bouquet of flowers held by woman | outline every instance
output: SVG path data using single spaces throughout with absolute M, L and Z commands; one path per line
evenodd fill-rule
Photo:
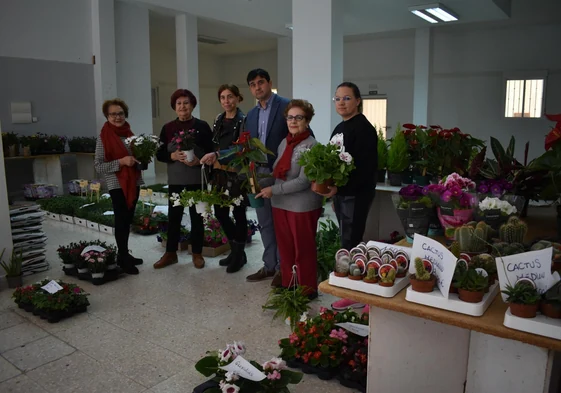
M 350 153 L 345 151 L 344 140 L 343 134 L 335 134 L 327 145 L 317 144 L 311 148 L 303 152 L 299 160 L 299 164 L 304 167 L 304 172 L 306 176 L 312 183 L 312 189 L 318 193 L 329 194 L 329 186 L 334 185 L 338 187 L 346 185 L 351 171 L 355 169 L 354 160 Z
M 149 163 L 152 162 L 152 159 L 155 155 L 160 145 L 159 137 L 155 135 L 146 135 L 142 134 L 138 136 L 132 136 L 126 139 L 125 142 L 130 148 L 134 157 L 140 162 L 139 169 L 146 170 Z
M 195 366 L 196 370 L 206 377 L 214 376 L 212 380 L 196 388 L 194 392 L 205 391 L 232 393 L 289 393 L 288 384 L 299 384 L 304 374 L 288 370 L 285 362 L 279 358 L 274 358 L 262 364 L 242 358 L 246 351 L 244 344 L 240 342 L 235 342 L 224 349 L 212 352 L 208 352 L 206 356 L 197 362 Z
M 444 178 L 437 185 L 429 185 L 424 188 L 423 193 L 430 196 L 437 206 L 437 214 L 442 226 L 445 230 L 445 237 L 450 240 L 454 238 L 455 228 L 471 221 L 473 217 L 474 209 L 477 205 L 477 199 L 475 193 L 476 184 L 471 180 L 461 176 L 456 173 L 452 173 Z
M 182 151 L 185 153 L 189 162 L 193 161 L 195 157 L 194 150 L 196 146 L 195 141 L 195 129 L 185 131 L 183 130 L 176 133 L 172 139 L 172 143 L 174 143 L 177 150 Z

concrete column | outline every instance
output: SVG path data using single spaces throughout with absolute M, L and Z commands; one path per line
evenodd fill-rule
M 431 31 L 430 27 L 416 29 L 415 36 L 414 80 L 414 91 L 413 114 L 413 124 L 428 125 L 428 113 L 429 97 L 430 75 L 431 69 L 430 65 L 431 55 Z
M 319 142 L 326 143 L 333 129 L 341 120 L 335 110 L 332 99 L 337 85 L 343 81 L 343 26 L 344 2 L 337 0 L 293 0 L 292 4 L 293 44 L 293 96 L 309 100 L 315 108 L 315 117 L 310 124 Z
M 200 112 L 199 75 L 198 64 L 197 17 L 189 14 L 176 15 L 175 21 L 176 39 L 177 84 L 178 88 L 188 89 L 196 96 L 199 103 L 193 112 L 193 116 L 200 117 Z
M 93 54 L 95 59 L 94 70 L 95 98 L 95 107 L 97 131 L 99 133 L 106 120 L 102 113 L 102 105 L 105 100 L 117 97 L 115 41 L 114 0 L 91 0 L 92 32 L 92 42 Z
M 277 84 L 278 94 L 284 97 L 291 98 L 293 97 L 292 92 L 292 76 L 293 72 L 292 65 L 292 39 L 288 37 L 282 37 L 277 39 Z
M 117 85 L 119 93 L 119 97 L 125 101 L 129 107 L 129 121 L 132 131 L 137 135 L 143 134 L 148 135 L 153 134 L 151 94 L 150 49 L 149 14 L 148 9 L 139 7 L 129 3 L 117 2 L 115 6 L 115 26 L 117 73 Z M 155 179 L 155 173 L 154 164 L 150 164 L 147 170 L 142 172 L 146 184 L 151 184 Z
M 5 250 L 3 257 L 5 261 L 8 261 L 12 253 L 13 244 L 12 241 L 11 224 L 9 210 L 7 185 L 5 173 L 5 166 L 2 139 L 0 137 L 0 254 L 4 248 Z M 4 275 L 5 271 L 0 271 L 0 275 Z M 1 123 L 0 125 L 0 134 L 2 130 Z

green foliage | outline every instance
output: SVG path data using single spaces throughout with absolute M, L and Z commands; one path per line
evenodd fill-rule
M 460 252 L 482 252 L 486 250 L 488 241 L 493 231 L 491 227 L 482 221 L 473 226 L 471 225 L 464 225 L 456 228 L 455 233 L 455 241 L 458 242 Z
M 421 258 L 417 257 L 414 262 L 415 264 L 415 272 L 416 270 L 415 278 L 418 280 L 423 281 L 427 281 L 431 279 L 431 275 L 426 269 Z
M 126 142 L 130 145 L 133 156 L 140 162 L 146 164 L 151 162 L 157 151 L 160 145 L 159 137 L 155 135 L 146 135 L 142 134 L 134 137 L 127 138 Z
M 513 243 L 499 242 L 493 244 L 492 251 L 492 255 L 496 257 L 506 256 L 518 254 L 526 252 L 524 245 L 520 243 Z
M 388 155 L 388 147 L 387 142 L 381 130 L 378 133 L 377 154 L 378 156 L 378 170 L 383 170 L 385 169 L 387 165 Z
M 475 268 L 470 268 L 461 275 L 458 279 L 455 284 L 457 288 L 473 292 L 482 292 L 487 288 L 488 284 L 488 277 L 475 270 Z
M 511 216 L 505 224 L 501 225 L 499 232 L 499 236 L 502 242 L 511 243 L 523 243 L 528 229 L 527 224 L 515 216 Z
M 52 198 L 38 200 L 37 203 L 41 206 L 42 210 L 50 212 L 56 214 L 62 214 L 70 216 L 74 216 L 76 210 L 87 203 L 88 203 L 85 198 L 78 196 L 73 196 L 70 195 L 66 196 L 59 196 Z
M 349 162 L 345 162 L 340 158 L 339 147 L 334 144 L 329 144 L 325 145 L 318 143 L 308 150 L 303 152 L 299 160 L 299 165 L 303 166 L 306 177 L 311 181 L 319 183 L 325 183 L 330 178 L 338 188 L 347 184 L 350 173 L 355 169 L 354 159 Z
M 15 145 L 19 144 L 19 138 L 17 134 L 13 132 L 2 132 L 2 142 L 5 149 L 9 146 Z
M 561 305 L 561 281 L 559 281 L 544 293 L 543 298 L 547 303 L 551 303 L 559 305 Z
M 68 142 L 70 152 L 77 152 L 94 153 L 96 145 L 96 137 L 75 137 L 69 139 Z
M 273 320 L 280 318 L 283 320 L 290 318 L 290 327 L 293 332 L 302 314 L 310 309 L 309 304 L 310 300 L 305 293 L 306 288 L 299 286 L 296 289 L 292 288 L 273 288 L 269 294 L 268 298 L 265 304 L 262 306 L 263 310 L 276 310 L 273 316 Z
M 376 275 L 377 273 L 376 268 L 375 268 L 371 266 L 367 270 L 366 277 L 368 280 L 372 280 L 376 279 Z
M 482 268 L 490 275 L 497 273 L 497 270 L 495 258 L 488 254 L 482 254 L 473 256 L 470 262 L 470 266 L 477 268 Z
M 395 135 L 390 144 L 388 149 L 388 153 L 387 168 L 389 172 L 395 173 L 402 172 L 408 168 L 409 166 L 408 148 L 406 138 L 404 134 L 398 126 L 398 130 Z
M 335 254 L 341 247 L 341 242 L 339 229 L 335 222 L 328 218 L 324 221 L 319 221 L 319 229 L 316 235 L 317 258 L 318 264 L 318 278 L 322 281 L 328 279 L 330 272 L 334 270 L 335 258 Z
M 450 249 L 450 250 L 455 257 L 458 258 L 460 257 L 461 251 L 460 243 L 457 241 L 455 241 L 451 244 Z
M 507 296 L 507 303 L 526 304 L 530 305 L 538 303 L 540 299 L 540 296 L 535 287 L 528 283 L 521 281 L 523 282 L 518 282 L 513 286 L 507 284 L 504 291 L 500 291 Z
M 411 203 L 420 203 L 424 205 L 428 208 L 432 208 L 433 206 L 433 200 L 429 197 L 431 196 L 423 196 L 416 200 L 408 200 L 404 198 L 401 197 L 399 198 L 398 209 L 408 209 Z
M 5 271 L 7 277 L 17 277 L 21 275 L 22 263 L 23 262 L 22 251 L 19 252 L 19 254 L 13 249 L 12 254 L 8 262 L 3 260 L 4 253 L 6 252 L 4 248 L 0 256 L 0 265 Z

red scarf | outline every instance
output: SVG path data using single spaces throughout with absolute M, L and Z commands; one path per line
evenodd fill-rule
M 110 162 L 131 155 L 120 137 L 126 138 L 134 135 L 131 130 L 128 121 L 123 126 L 118 127 L 106 121 L 101 131 L 100 136 L 102 141 L 105 153 L 105 161 Z M 128 207 L 132 209 L 136 196 L 137 182 L 140 176 L 140 171 L 135 167 L 122 166 L 116 175 L 127 202 Z
M 273 177 L 284 180 L 286 180 L 286 175 L 287 171 L 291 168 L 291 161 L 293 154 L 294 148 L 301 142 L 306 139 L 311 135 L 309 130 L 307 130 L 295 136 L 289 133 L 286 138 L 287 143 L 286 147 L 273 172 Z

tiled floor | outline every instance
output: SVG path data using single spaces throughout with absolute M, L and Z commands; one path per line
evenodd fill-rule
M 283 321 L 272 321 L 272 312 L 263 312 L 261 308 L 270 289 L 270 282 L 246 283 L 245 276 L 261 268 L 262 243 L 258 234 L 247 249 L 248 263 L 239 273 L 228 274 L 218 264 L 218 258 L 207 258 L 207 266 L 202 271 L 194 268 L 187 253 L 181 252 L 180 263 L 161 270 L 154 270 L 151 265 L 161 256 L 163 249 L 154 237 L 131 236 L 131 245 L 134 254 L 145 261 L 138 276 L 126 276 L 118 281 L 98 286 L 67 277 L 63 280 L 79 282 L 91 295 L 89 311 L 52 325 L 15 307 L 4 279 L 0 284 L 0 392 L 58 392 L 123 392 L 187 393 L 206 379 L 195 371 L 193 364 L 209 350 L 216 350 L 235 340 L 245 341 L 248 349 L 247 357 L 262 362 L 280 353 L 276 341 L 290 333 Z M 43 225 L 48 237 L 48 257 L 52 270 L 25 278 L 25 285 L 44 278 L 64 278 L 56 254 L 56 246 L 83 239 L 113 241 L 112 237 L 68 224 L 46 220 Z M 349 390 L 332 381 L 326 382 L 305 374 L 302 382 L 292 388 L 293 392 L 342 392 Z M 322 295 L 312 304 L 315 310 L 334 301 L 329 295 Z M 249 211 L 248 216 L 255 219 L 255 211 Z

